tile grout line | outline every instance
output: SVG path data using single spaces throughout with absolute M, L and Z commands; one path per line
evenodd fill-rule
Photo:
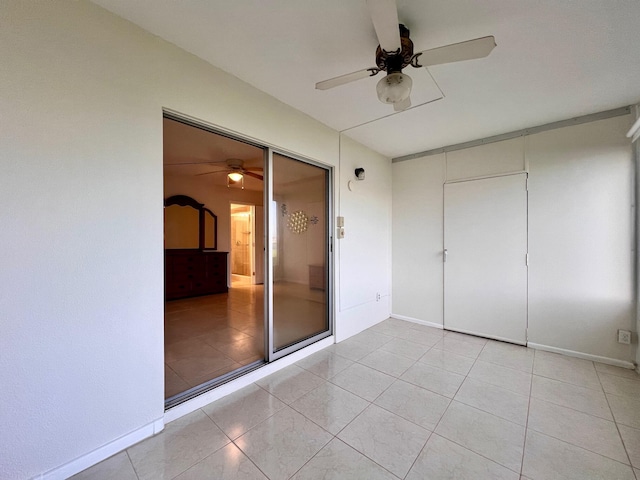
M 326 432 L 333 436 L 331 440 L 321 447 L 311 458 L 314 458 L 317 453 L 323 449 L 335 436 L 317 424 L 300 412 L 298 412 L 295 408 L 291 407 L 291 404 L 288 404 L 273 394 L 254 382 L 253 384 L 267 393 L 267 394 L 272 396 L 284 404 L 283 408 L 277 410 L 271 414 L 267 416 L 267 417 L 251 427 L 241 434 L 236 437 L 235 439 L 231 439 L 221 427 L 216 423 L 214 419 L 210 417 L 207 413 L 203 411 L 213 422 L 227 437 L 230 441 L 225 447 L 231 443 L 241 452 L 243 456 L 247 458 L 266 478 L 270 480 L 270 478 L 251 458 L 236 442 L 240 438 L 250 431 L 262 424 L 269 419 L 286 408 L 287 407 L 291 408 L 295 412 L 301 415 L 306 419 L 310 421 Z M 294 474 L 287 478 L 290 478 L 300 470 L 297 470 Z M 318 386 L 311 391 L 315 390 Z M 219 448 L 216 452 L 220 450 Z M 304 464 L 308 463 L 308 461 Z M 211 402 L 214 403 L 216 402 Z
M 464 376 L 464 380 L 460 384 L 460 385 L 454 394 L 449 400 L 449 404 L 436 424 L 433 431 L 434 435 L 436 432 L 436 430 L 449 409 L 457 394 L 461 386 L 468 377 L 468 375 L 471 371 L 475 365 L 477 361 L 477 356 L 468 372 Z M 480 353 L 484 350 L 484 346 Z M 479 356 L 481 354 L 478 354 L 478 358 Z M 471 451 L 473 450 L 467 449 Z M 465 448 L 467 447 L 462 447 Z
M 521 463 L 520 474 L 521 478 L 524 474 L 523 472 L 524 468 L 524 461 L 526 449 L 527 435 L 529 427 L 528 426 L 529 417 L 530 413 L 531 401 L 533 389 L 532 390 L 534 374 L 533 372 L 535 368 L 536 351 L 534 349 L 534 354 L 533 358 L 532 367 L 531 377 L 529 389 L 529 395 L 527 409 L 527 413 L 525 421 L 524 439 L 523 446 Z
M 168 480 L 172 480 L 183 474 L 189 470 L 223 449 L 229 445 L 234 442 L 207 413 L 201 408 L 200 408 L 195 411 L 201 411 L 220 431 L 227 439 L 229 441 L 212 452 L 186 468 L 175 475 Z
M 573 386 L 583 388 L 597 392 L 604 392 L 603 388 L 598 389 L 591 387 L 583 385 L 579 385 L 575 383 L 571 383 L 564 380 L 562 380 L 537 373 L 532 372 L 533 375 L 562 383 Z
M 517 472 L 506 466 L 484 455 L 456 442 L 445 437 L 442 437 L 452 442 L 488 460 L 508 470 L 517 474 Z M 483 361 L 479 359 L 480 355 L 489 344 L 488 340 L 479 353 L 470 369 L 468 373 L 472 373 L 471 372 L 478 361 Z M 448 407 L 447 408 L 447 412 L 450 405 L 455 401 L 455 397 L 458 393 L 462 385 L 466 380 L 468 378 L 474 379 L 466 374 L 465 378 L 458 388 Z M 474 408 L 488 414 L 500 419 L 502 418 L 498 416 L 480 409 L 476 407 L 469 406 L 470 408 Z M 522 425 L 515 424 L 516 423 L 505 419 L 504 420 L 514 424 L 522 427 Z M 446 411 L 440 419 L 444 418 Z M 524 443 L 523 445 L 523 456 L 524 454 Z M 460 403 L 465 405 L 467 404 L 457 401 Z M 522 460 L 521 465 L 520 470 L 522 470 Z M 525 439 L 526 437 L 526 428 L 525 430 Z M 438 425 L 441 424 L 439 420 Z M 515 368 L 511 370 L 516 370 Z M 435 434 L 435 428 L 434 431 Z M 521 472 L 520 475 L 521 477 Z
M 360 363 L 359 360 L 361 360 L 367 356 L 377 351 L 380 351 L 381 348 L 388 343 L 396 339 L 407 340 L 391 335 L 386 335 L 392 337 L 392 339 L 385 343 L 381 345 L 372 351 L 362 357 L 358 360 L 353 360 L 354 365 L 356 363 L 360 365 L 371 369 L 378 372 L 394 378 L 390 385 L 387 387 L 378 395 L 371 401 L 368 400 L 355 393 L 345 389 L 339 385 L 332 383 L 330 379 L 336 376 L 341 372 L 339 372 L 326 380 L 326 381 L 337 387 L 350 393 L 360 398 L 369 404 L 349 422 L 336 434 L 332 438 L 343 443 L 365 457 L 365 458 L 369 460 L 391 474 L 395 478 L 400 478 L 392 472 L 385 467 L 381 465 L 373 459 L 368 456 L 364 453 L 360 451 L 352 445 L 349 444 L 343 441 L 338 435 L 343 431 L 357 419 L 368 409 L 373 405 L 393 415 L 397 416 L 402 419 L 411 423 L 411 424 L 423 429 L 424 430 L 429 431 L 429 430 L 407 419 L 376 404 L 374 402 L 384 394 L 393 385 L 397 382 L 401 380 L 399 376 L 397 377 L 394 376 L 376 369 L 368 365 Z M 433 433 L 431 430 L 425 442 L 425 443 L 416 457 L 412 463 L 407 473 L 403 478 L 406 478 L 418 457 L 424 448 L 424 447 Z M 412 365 L 405 370 L 405 372 L 410 368 L 417 363 L 419 359 L 415 360 L 410 358 L 408 359 L 413 361 Z M 312 458 L 313 458 L 322 450 L 321 448 Z M 433 348 L 431 345 L 427 350 L 427 352 Z M 299 469 L 293 476 L 301 470 Z M 312 419 L 308 419 L 311 421 L 315 424 Z M 409 358 L 400 355 L 403 358 Z M 310 459 L 305 465 L 311 461 Z M 318 427 L 322 428 L 319 424 Z M 336 355 L 340 355 L 337 352 Z M 415 386 L 419 388 L 423 387 Z M 386 352 L 389 353 L 394 353 L 392 352 Z M 379 333 L 378 331 L 374 333 Z M 435 393 L 434 391 L 430 393 Z M 303 465 L 301 469 L 305 466 Z M 305 415 L 300 412 L 302 415 Z M 425 345 L 420 345 L 423 346 Z M 443 397 L 446 398 L 448 397 Z
M 414 461 L 409 471 L 410 472 L 414 465 L 417 460 L 423 452 L 432 436 L 435 435 L 444 439 L 476 455 L 485 459 L 490 462 L 517 474 L 517 472 L 490 458 L 469 448 L 468 447 L 446 437 L 444 437 L 436 432 L 436 430 L 439 425 L 449 409 L 451 405 L 455 400 L 455 396 L 458 392 L 457 390 L 456 393 L 453 397 L 449 399 L 449 403 L 447 407 L 438 421 L 434 429 L 429 437 L 427 441 Z M 487 342 L 475 360 L 469 371 L 470 372 L 473 367 L 478 359 L 481 353 L 484 349 L 488 343 Z M 472 378 L 467 375 L 466 374 L 464 378 Z M 464 383 L 464 379 L 463 381 L 460 386 Z M 492 415 L 489 412 L 484 412 Z M 495 416 L 499 419 L 500 417 Z M 470 408 L 475 408 L 474 406 Z
M 436 430 L 438 426 L 446 414 L 456 394 L 459 389 L 459 387 L 453 397 L 450 398 L 442 396 L 448 399 L 448 403 L 444 411 L 438 420 L 433 429 L 422 448 L 420 450 L 418 454 L 412 463 L 407 473 L 404 478 L 406 478 L 411 472 L 415 465 L 418 460 L 427 446 L 433 435 L 437 435 Z M 434 344 L 427 352 L 431 351 L 435 346 Z M 447 333 L 445 332 L 442 338 L 446 338 L 445 337 Z M 475 365 L 475 360 L 474 363 L 469 370 Z M 465 382 L 463 380 L 460 385 Z M 467 377 L 465 374 L 465 380 Z M 439 343 L 437 341 L 436 345 Z M 417 387 L 422 388 L 420 387 L 416 385 Z
M 338 437 L 339 434 L 343 431 L 365 412 L 369 408 L 372 406 L 375 406 L 382 409 L 383 408 L 377 405 L 370 401 L 370 404 L 357 415 L 334 436 L 336 440 L 340 441 L 369 460 L 382 468 L 396 478 L 400 478 L 395 474 L 385 467 L 364 453 L 359 450 L 354 446 L 350 444 Z M 412 422 L 409 422 L 425 430 L 428 430 Z M 401 418 L 403 418 L 392 412 L 388 412 Z M 407 472 L 407 476 L 410 470 L 410 468 Z M 431 433 L 428 438 L 430 438 Z M 410 421 L 405 419 L 403 420 Z
M 125 453 L 127 457 L 137 479 L 140 480 L 140 478 L 135 467 L 135 466 L 132 461 L 127 448 L 126 450 L 125 448 Z
M 435 431 L 431 431 L 424 444 L 418 453 L 418 454 L 411 464 L 407 472 L 403 478 L 404 479 L 406 479 L 411 472 L 415 465 L 418 460 L 427 446 L 429 442 L 433 435 L 435 435 Z
M 545 398 L 532 397 L 534 400 L 543 402 L 558 407 L 565 408 L 574 412 L 589 416 L 595 419 L 600 420 L 606 421 L 612 423 L 616 423 L 615 420 L 610 420 L 609 418 L 605 418 L 580 410 L 578 410 L 572 407 L 553 402 Z M 566 385 L 571 385 L 570 383 Z M 606 394 L 605 397 L 606 399 Z
M 592 454 L 603 458 L 624 466 L 629 467 L 633 470 L 633 467 L 629 464 L 627 464 L 619 460 L 614 459 L 608 456 L 601 453 L 595 452 L 582 446 L 576 445 L 564 439 L 559 438 L 552 435 L 535 430 L 532 429 L 532 431 L 540 435 L 553 439 L 582 451 L 587 452 Z
M 248 454 L 238 446 L 235 442 L 235 440 L 231 440 L 231 443 L 241 452 L 243 456 L 255 466 L 257 470 L 261 472 L 265 477 L 266 478 L 270 480 L 270 477 L 251 459 Z M 239 438 L 243 435 L 241 435 L 237 437 Z
M 620 431 L 620 428 L 615 418 L 613 411 L 609 402 L 609 398 L 607 397 L 607 393 L 605 389 L 599 374 L 597 372 L 597 377 L 603 390 L 604 396 L 610 411 L 611 415 L 614 420 L 614 424 L 619 437 L 623 446 L 623 448 L 633 474 L 637 477 L 630 457 L 628 451 L 627 447 Z
M 544 432 L 539 431 L 531 428 L 532 431 L 544 436 L 549 437 L 576 448 L 610 460 L 622 465 L 624 465 L 632 468 L 631 463 L 627 464 L 603 454 L 589 449 L 583 446 L 577 445 L 565 439 L 559 438 Z M 602 420 L 609 421 L 609 420 L 598 417 L 582 412 L 572 409 L 569 407 L 564 407 L 569 409 L 592 417 L 596 419 Z M 539 399 L 535 398 L 537 399 L 553 405 L 557 405 L 543 399 Z M 528 417 L 527 420 L 527 431 L 529 430 L 528 423 Z M 618 433 L 622 442 L 622 439 L 618 428 Z M 625 453 L 628 457 L 628 455 L 625 447 Z M 562 382 L 571 385 L 566 382 Z M 560 405 L 561 407 L 565 406 Z M 617 427 L 617 423 L 615 422 Z M 624 448 L 624 442 L 623 443 Z
M 347 390 L 342 387 L 338 385 L 334 384 L 327 379 L 326 381 L 332 385 L 361 399 L 367 402 L 368 404 L 365 408 L 335 434 L 334 434 L 315 422 L 315 421 L 307 417 L 304 413 L 300 412 L 290 405 L 287 405 L 295 411 L 300 414 L 326 432 L 332 435 L 332 439 L 328 442 L 301 467 L 291 476 L 288 478 L 291 478 L 297 474 L 300 470 L 314 458 L 316 457 L 318 453 L 328 445 L 334 439 L 343 443 L 365 457 L 367 459 L 379 466 L 396 478 L 400 478 L 394 474 L 386 468 L 378 463 L 376 461 L 354 447 L 354 446 L 347 443 L 337 436 L 344 430 L 352 423 L 358 418 L 370 407 L 375 404 L 373 402 L 363 398 L 356 394 Z M 308 392 L 308 393 L 302 396 L 304 396 L 312 392 Z M 316 389 L 321 387 L 319 385 Z M 394 381 L 392 384 L 396 382 Z

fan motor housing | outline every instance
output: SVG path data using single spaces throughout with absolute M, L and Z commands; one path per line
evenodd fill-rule
M 388 73 L 399 72 L 404 68 L 410 64 L 413 56 L 413 42 L 409 39 L 410 31 L 403 24 L 399 24 L 401 48 L 399 52 L 386 52 L 378 45 L 376 52 L 376 64 L 379 69 Z

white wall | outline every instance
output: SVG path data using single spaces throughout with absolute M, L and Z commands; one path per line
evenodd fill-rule
M 640 141 L 636 140 L 633 145 L 635 177 L 635 206 L 636 244 L 635 242 L 636 252 L 636 314 L 636 341 L 634 346 L 635 352 L 636 371 L 640 372 L 640 339 L 638 334 L 640 333 L 640 304 L 638 301 L 638 297 L 640 290 L 640 257 L 638 253 L 640 246 L 640 235 L 638 235 L 640 222 L 640 209 L 638 209 L 638 200 L 640 197 L 640 192 L 638 192 L 638 186 L 640 183 Z M 640 102 L 632 108 L 633 118 L 637 119 L 640 118 Z
M 526 154 L 530 170 L 529 193 L 529 342 L 628 361 L 632 359 L 630 346 L 617 343 L 617 329 L 634 330 L 634 325 L 632 184 L 633 178 L 631 148 L 625 134 L 629 127 L 630 117 L 626 116 L 533 135 L 526 138 Z
M 445 154 L 439 154 L 415 160 L 393 164 L 393 246 L 392 276 L 393 280 L 392 311 L 395 317 L 426 322 L 442 326 L 443 320 L 443 186 L 445 180 Z
M 393 270 L 393 316 L 442 324 L 443 293 L 442 277 L 443 221 L 442 196 L 445 179 L 458 179 L 529 170 L 529 302 L 528 339 L 530 343 L 628 362 L 633 360 L 632 348 L 616 343 L 617 328 L 635 330 L 633 281 L 632 158 L 629 142 L 624 137 L 631 121 L 628 115 L 433 156 L 393 164 Z
M 387 318 L 390 313 L 391 271 L 391 165 L 388 159 L 365 148 L 348 137 L 342 135 L 341 140 L 341 153 L 340 172 L 336 187 L 339 192 L 339 207 L 337 215 L 343 216 L 345 223 L 345 238 L 334 240 L 336 256 L 339 262 L 338 276 L 341 287 L 337 293 L 336 301 L 339 308 L 341 320 L 336 327 L 336 339 L 340 341 Z M 365 169 L 365 180 L 356 182 L 354 170 L 361 167 Z M 381 297 L 377 301 L 377 293 Z
M 0 236 L 0 381 L 4 392 L 0 417 L 0 479 L 25 479 L 49 472 L 46 478 L 61 478 L 86 462 L 99 461 L 105 445 L 124 447 L 162 426 L 164 402 L 163 383 L 162 108 L 168 108 L 339 168 L 340 159 L 338 133 L 194 57 L 86 1 L 26 2 L 11 0 L 0 3 L 0 115 L 0 197 L 2 229 Z M 389 250 L 388 207 L 388 188 L 375 208 L 358 209 L 359 221 L 377 224 L 376 232 L 352 230 L 363 251 L 375 250 L 374 258 Z M 357 266 L 347 262 L 339 287 L 345 291 L 338 294 L 346 306 L 357 302 Z M 389 162 L 362 148 L 370 159 L 368 173 L 374 180 L 378 168 L 388 183 Z M 374 275 L 386 282 L 390 274 L 388 261 L 381 261 Z M 336 210 L 352 211 L 353 198 L 345 196 Z M 337 322 L 354 320 L 338 311 Z M 350 162 L 351 151 L 345 151 L 343 161 Z

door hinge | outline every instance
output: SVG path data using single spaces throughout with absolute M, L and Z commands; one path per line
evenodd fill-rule
M 525 260 L 526 266 L 529 266 L 529 255 L 527 252 L 525 255 Z
M 527 175 L 526 180 L 526 190 L 528 193 L 529 189 L 529 179 Z

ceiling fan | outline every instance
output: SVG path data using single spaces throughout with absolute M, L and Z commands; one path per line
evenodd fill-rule
M 197 176 L 221 173 L 227 173 L 228 179 L 235 183 L 242 180 L 245 175 L 263 181 L 263 175 L 254 172 L 263 172 L 263 167 L 244 167 L 244 160 L 231 158 L 225 161 L 227 168 L 220 170 L 216 170 L 199 174 Z M 208 164 L 213 166 L 219 163 L 224 163 L 222 162 L 209 162 Z
M 493 35 L 413 53 L 413 43 L 409 37 L 410 32 L 404 25 L 399 24 L 397 11 L 396 0 L 366 0 L 367 5 L 379 43 L 376 52 L 376 66 L 316 83 L 316 89 L 325 90 L 377 74 L 383 70 L 387 75 L 379 81 L 376 88 L 378 97 L 381 102 L 394 105 L 394 111 L 403 111 L 411 106 L 410 95 L 413 80 L 407 75 L 402 73 L 402 69 L 410 65 L 416 68 L 487 57 L 496 45 Z

